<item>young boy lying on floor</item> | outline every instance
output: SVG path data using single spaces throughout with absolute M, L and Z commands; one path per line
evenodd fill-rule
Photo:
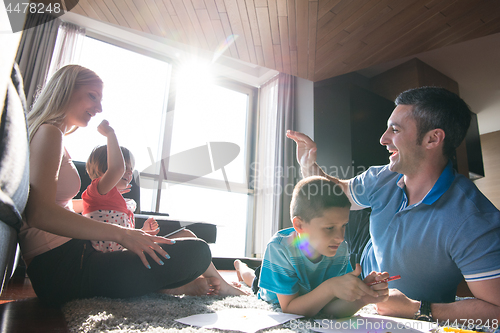
M 284 229 L 276 233 L 268 244 L 264 256 L 258 281 L 258 297 L 271 303 L 279 303 L 283 312 L 309 316 L 313 316 L 322 311 L 340 318 L 352 315 L 362 307 L 370 303 L 382 302 L 388 299 L 388 283 L 381 281 L 389 277 L 388 273 L 371 272 L 364 280 L 358 278 L 362 269 L 358 263 L 354 272 L 350 264 L 348 249 L 344 237 L 345 228 L 349 218 L 350 202 L 340 187 L 328 179 L 316 176 L 303 179 L 296 186 L 293 193 L 290 209 L 292 218 L 293 228 Z M 238 259 L 234 264 L 241 280 L 250 285 L 256 285 L 255 273 Z M 367 285 L 373 282 L 379 282 L 371 286 Z

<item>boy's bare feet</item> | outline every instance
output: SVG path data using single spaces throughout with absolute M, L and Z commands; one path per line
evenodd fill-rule
M 164 289 L 159 292 L 174 295 L 181 295 L 200 296 L 211 295 L 228 296 L 245 295 L 249 295 L 250 293 L 244 291 L 227 282 L 216 277 L 200 277 L 195 280 L 183 286 L 177 288 L 171 289 Z
M 235 268 L 237 274 L 238 280 L 239 282 L 243 281 L 243 279 L 241 275 L 240 269 L 241 269 L 240 267 L 245 264 L 238 259 L 236 259 L 233 264 Z
M 171 289 L 164 289 L 159 292 L 174 295 L 184 295 L 182 294 L 193 296 L 215 295 L 219 294 L 221 286 L 220 279 L 213 277 L 209 277 L 207 278 L 203 277 L 199 277 L 193 281 L 183 286 L 177 288 Z
M 241 288 L 242 284 L 238 282 L 234 281 L 231 281 L 230 284 L 237 288 Z
M 218 295 L 223 296 L 231 296 L 246 295 L 250 295 L 250 293 L 236 287 L 232 284 L 227 283 L 224 279 L 221 284 L 221 287 L 219 291 Z
M 234 266 L 236 270 L 239 281 L 243 281 L 247 286 L 252 286 L 253 281 L 255 277 L 255 272 L 244 263 L 237 259 L 234 262 Z

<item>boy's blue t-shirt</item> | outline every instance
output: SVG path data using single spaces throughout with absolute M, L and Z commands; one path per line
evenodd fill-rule
M 327 279 L 345 274 L 352 271 L 349 259 L 349 255 L 347 245 L 345 241 L 341 243 L 334 257 L 329 257 L 323 256 L 321 260 L 317 263 L 312 263 L 302 252 L 297 246 L 297 242 L 293 242 L 298 237 L 293 227 L 279 231 L 275 234 L 267 246 L 261 268 L 258 297 L 270 303 L 279 303 L 278 299 L 276 294 L 288 295 L 292 295 L 298 292 L 302 295 L 309 293 Z

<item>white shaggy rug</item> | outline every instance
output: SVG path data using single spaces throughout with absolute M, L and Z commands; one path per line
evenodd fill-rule
M 256 296 L 230 296 L 226 297 L 210 296 L 173 296 L 161 294 L 151 294 L 146 296 L 129 299 L 119 299 L 97 298 L 71 301 L 62 308 L 70 332 L 86 333 L 107 332 L 119 333 L 130 332 L 152 332 L 156 333 L 173 332 L 194 332 L 198 333 L 211 332 L 229 332 L 212 329 L 187 326 L 174 320 L 195 314 L 210 313 L 232 308 L 250 308 L 276 312 L 281 312 L 280 307 L 271 305 L 264 301 L 258 300 Z M 298 319 L 258 332 L 312 332 L 307 328 L 315 319 Z M 357 313 L 375 313 L 374 305 L 368 305 Z
M 67 321 L 70 332 L 86 333 L 103 332 L 153 332 L 157 333 L 170 332 L 213 332 L 218 330 L 190 327 L 173 320 L 196 314 L 211 313 L 231 308 L 252 308 L 276 312 L 280 312 L 280 309 L 260 300 L 255 296 L 231 296 L 227 297 L 207 296 L 196 297 L 192 296 L 174 296 L 159 294 L 152 294 L 143 297 L 128 299 L 95 298 L 83 300 L 77 300 L 67 303 L 62 309 Z M 265 332 L 293 332 L 286 326 L 290 327 L 290 322 L 265 330 Z

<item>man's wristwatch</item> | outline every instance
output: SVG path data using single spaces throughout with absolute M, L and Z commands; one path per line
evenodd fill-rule
M 414 315 L 414 319 L 418 320 L 431 322 L 432 320 L 431 307 L 431 303 L 427 301 L 420 301 L 420 305 L 419 309 Z

